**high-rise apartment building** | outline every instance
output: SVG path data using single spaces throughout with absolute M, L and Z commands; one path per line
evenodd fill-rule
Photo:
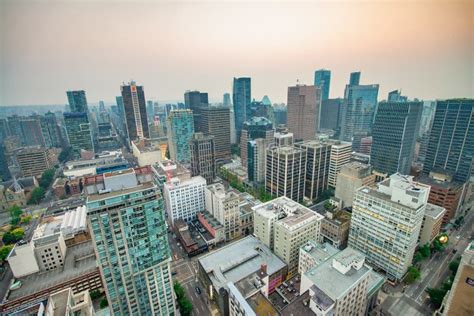
M 216 183 L 208 186 L 205 189 L 205 200 L 206 210 L 211 214 L 224 226 L 225 236 L 226 240 L 231 240 L 240 236 L 240 210 L 239 206 L 240 202 L 239 194 L 233 190 L 226 191 L 224 185 L 220 183 Z
M 272 143 L 274 136 L 274 132 L 272 123 L 265 117 L 253 117 L 244 123 L 241 133 L 240 146 L 241 151 L 240 153 L 242 166 L 248 170 L 248 141 L 255 140 L 260 138 L 268 141 L 268 143 Z
M 72 112 L 63 114 L 67 135 L 68 141 L 73 151 L 74 157 L 79 157 L 81 150 L 84 150 L 94 152 L 94 145 L 92 133 L 91 124 L 89 123 L 88 116 L 86 112 Z
M 233 104 L 235 120 L 235 127 L 236 131 L 237 139 L 241 139 L 240 138 L 241 131 L 244 123 L 248 118 L 250 110 L 251 96 L 251 78 L 247 77 L 243 77 L 239 78 L 233 78 Z
M 373 141 L 371 149 L 371 162 L 374 168 L 377 172 L 384 173 L 389 175 L 398 172 L 402 174 L 409 174 L 413 160 L 416 140 L 418 133 L 423 106 L 422 102 L 379 102 L 372 131 Z
M 288 96 L 287 100 L 288 110 L 288 124 L 289 131 L 293 133 L 296 141 L 315 139 L 316 133 L 319 129 L 321 100 L 321 88 L 315 86 L 297 85 L 288 88 Z
M 439 168 L 444 169 L 454 175 L 454 180 L 462 182 L 466 182 L 470 177 L 472 170 L 474 155 L 474 99 L 450 99 L 452 100 L 437 101 L 433 122 L 430 132 L 429 142 L 425 160 L 423 167 L 423 173 L 428 175 L 430 171 Z
M 48 148 L 41 147 L 27 147 L 19 149 L 15 153 L 15 159 L 19 167 L 23 177 L 35 176 L 36 177 L 41 176 L 43 172 L 53 167 L 54 165 L 51 152 Z
M 351 224 L 349 236 L 349 246 L 364 253 L 370 263 L 386 272 L 390 279 L 401 280 L 411 265 L 415 249 L 418 243 L 418 239 L 429 194 L 429 186 L 413 181 L 413 177 L 394 174 L 387 179 L 377 184 L 377 188 L 365 186 L 357 190 L 353 203 Z
M 246 146 L 247 166 L 247 173 L 248 181 L 253 184 L 257 186 L 265 181 L 266 163 L 266 150 L 271 144 L 271 140 L 263 138 L 256 138 L 258 139 L 248 141 Z
M 328 189 L 329 172 L 331 149 L 330 144 L 324 143 L 314 140 L 295 144 L 296 147 L 305 150 L 306 154 L 306 164 L 305 187 L 305 197 L 312 201 L 317 199 L 322 192 Z
M 194 132 L 193 114 L 191 110 L 171 110 L 167 120 L 167 127 L 170 158 L 175 161 L 185 164 L 189 164 L 191 160 L 190 151 L 190 140 L 192 139 Z
M 321 96 L 322 101 L 329 99 L 330 84 L 331 76 L 331 71 L 329 70 L 322 69 L 315 71 L 314 81 L 314 85 L 320 87 L 322 92 L 322 98 Z
M 216 175 L 215 156 L 215 145 L 214 136 L 206 136 L 202 133 L 195 133 L 190 141 L 190 145 L 191 167 L 192 176 L 197 176 L 199 175 L 206 179 L 207 184 L 213 183 Z
M 337 177 L 343 165 L 347 164 L 351 160 L 352 145 L 350 142 L 328 141 L 331 145 L 331 153 L 329 171 L 329 186 L 336 188 Z
M 352 141 L 352 139 L 356 133 L 370 133 L 377 105 L 377 101 L 379 85 L 378 84 L 370 85 L 359 85 L 360 73 L 351 73 L 350 84 L 346 85 L 344 99 L 341 121 L 341 128 L 340 139 L 346 141 Z
M 150 166 L 137 169 L 130 169 L 108 173 L 94 177 L 94 183 L 85 183 L 88 192 L 87 203 L 87 216 L 96 255 L 110 310 L 115 315 L 175 315 L 175 307 L 170 265 L 171 260 L 162 198 L 159 190 L 153 182 Z
M 350 162 L 342 166 L 341 170 L 337 177 L 337 180 L 335 193 L 335 197 L 339 199 L 343 207 L 348 207 L 352 206 L 354 195 L 357 189 L 363 186 L 370 186 L 375 184 L 375 175 L 372 174 L 372 166 L 358 162 Z
M 294 147 L 287 146 L 283 147 L 275 147 L 267 149 L 266 160 L 266 175 L 265 182 L 266 192 L 276 197 L 284 196 L 298 202 L 302 201 L 304 196 L 305 190 L 306 162 L 306 150 Z
M 229 108 L 221 107 L 203 107 L 199 109 L 200 117 L 200 132 L 214 136 L 215 152 L 215 158 L 218 164 L 231 158 L 231 130 Z
M 83 90 L 76 90 L 72 91 L 66 91 L 69 105 L 69 111 L 72 112 L 88 112 L 88 106 L 85 91 Z
M 124 110 L 124 118 L 125 118 L 128 142 L 143 138 L 150 138 L 149 130 L 144 91 L 143 86 L 137 86 L 134 80 L 127 85 L 121 85 L 121 92 Z
M 299 257 L 299 248 L 309 240 L 320 241 L 320 227 L 323 216 L 296 202 L 286 197 L 280 197 L 254 207 L 254 235 L 273 251 L 279 257 L 288 265 L 288 271 L 289 275 L 297 273 Z

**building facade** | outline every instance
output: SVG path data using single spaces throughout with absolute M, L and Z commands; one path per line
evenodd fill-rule
M 207 184 L 213 183 L 216 176 L 215 155 L 215 140 L 214 136 L 206 136 L 202 133 L 195 133 L 192 138 L 190 142 L 191 168 L 192 176 L 197 176 L 199 175 L 206 179 Z
M 64 113 L 63 115 L 67 134 L 68 142 L 73 151 L 74 157 L 79 158 L 82 150 L 94 152 L 94 146 L 92 129 L 86 112 L 71 112 L 69 113 Z
M 175 161 L 185 164 L 189 164 L 191 160 L 190 149 L 190 142 L 194 133 L 194 129 L 193 114 L 191 110 L 172 110 L 168 118 L 167 122 L 168 138 L 170 158 Z
M 71 91 L 66 91 L 69 105 L 69 111 L 72 112 L 88 112 L 88 106 L 85 91 L 83 90 L 75 90 Z
M 330 84 L 331 78 L 331 70 L 321 69 L 316 71 L 315 72 L 314 81 L 314 85 L 320 87 L 322 92 L 322 93 L 321 97 L 322 101 L 329 99 Z
M 293 133 L 295 140 L 299 141 L 304 140 L 310 140 L 314 139 L 316 134 L 319 129 L 321 100 L 321 88 L 314 86 L 310 86 L 297 85 L 288 88 L 288 96 L 287 100 L 288 110 L 288 125 L 289 131 Z
M 350 161 L 351 157 L 352 148 L 352 144 L 348 142 L 330 141 L 331 147 L 331 152 L 329 170 L 329 186 L 335 189 L 337 182 L 337 178 L 342 166 L 346 164 Z
M 206 210 L 211 214 L 224 226 L 225 234 L 225 239 L 229 241 L 240 236 L 240 211 L 239 207 L 240 201 L 239 195 L 233 190 L 226 191 L 224 187 L 220 182 L 212 185 L 207 186 L 205 190 L 205 198 Z
M 50 149 L 42 147 L 26 147 L 16 151 L 15 156 L 17 162 L 21 172 L 24 177 L 34 176 L 36 177 L 41 176 L 43 172 L 53 167 L 54 163 Z
M 254 140 L 258 139 L 262 139 L 267 140 L 267 143 L 273 143 L 274 133 L 273 125 L 270 120 L 264 117 L 253 117 L 244 123 L 241 132 L 240 144 L 241 152 L 240 154 L 242 165 L 245 169 L 248 169 L 248 142 Z
M 200 109 L 200 131 L 208 135 L 212 135 L 214 137 L 215 153 L 215 158 L 218 164 L 231 158 L 231 126 L 229 108 L 221 107 L 204 107 Z
M 348 207 L 352 206 L 354 195 L 357 189 L 363 186 L 370 186 L 375 184 L 375 175 L 372 174 L 372 166 L 358 162 L 350 162 L 344 165 L 343 165 L 337 179 L 335 194 L 336 198 L 340 199 L 342 207 Z
M 128 142 L 143 138 L 150 138 L 149 130 L 144 91 L 143 86 L 137 86 L 134 80 L 127 85 L 121 86 L 121 93 L 122 97 Z
M 235 127 L 237 139 L 240 139 L 241 129 L 242 131 L 243 124 L 249 117 L 251 98 L 251 78 L 247 77 L 243 77 L 239 78 L 234 78 L 233 81 L 233 96 L 232 94 L 235 120 Z

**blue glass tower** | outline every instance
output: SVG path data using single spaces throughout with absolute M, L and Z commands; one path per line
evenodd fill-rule
M 88 110 L 88 106 L 86 97 L 85 92 L 84 90 L 78 90 L 74 91 L 66 91 L 70 110 L 70 112 L 87 112 Z
M 170 157 L 173 160 L 185 164 L 190 164 L 191 160 L 190 143 L 195 132 L 194 128 L 193 113 L 191 110 L 171 110 L 167 123 L 168 138 Z
M 327 100 L 329 97 L 330 84 L 331 76 L 331 71 L 329 70 L 321 69 L 316 71 L 315 72 L 314 81 L 314 85 L 320 87 L 322 91 L 322 101 Z
M 250 118 L 251 112 L 250 108 L 251 100 L 251 78 L 247 77 L 243 77 L 239 78 L 233 78 L 233 101 L 235 120 L 235 126 L 238 139 L 240 138 L 242 127 L 244 122 Z

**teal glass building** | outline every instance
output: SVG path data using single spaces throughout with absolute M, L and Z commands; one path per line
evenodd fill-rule
M 191 160 L 190 143 L 194 133 L 194 129 L 193 112 L 190 110 L 171 110 L 170 114 L 167 121 L 167 127 L 170 159 L 185 164 L 190 164 Z

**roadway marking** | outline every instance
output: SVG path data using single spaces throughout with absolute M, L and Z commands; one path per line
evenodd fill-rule
M 438 274 L 440 269 L 444 266 L 446 260 L 452 256 L 448 255 L 442 260 L 442 261 L 440 265 L 436 271 L 435 273 L 431 274 L 431 276 L 426 284 L 426 285 L 418 295 L 415 299 L 416 302 L 420 296 L 425 292 L 425 290 L 430 284 L 434 276 Z

